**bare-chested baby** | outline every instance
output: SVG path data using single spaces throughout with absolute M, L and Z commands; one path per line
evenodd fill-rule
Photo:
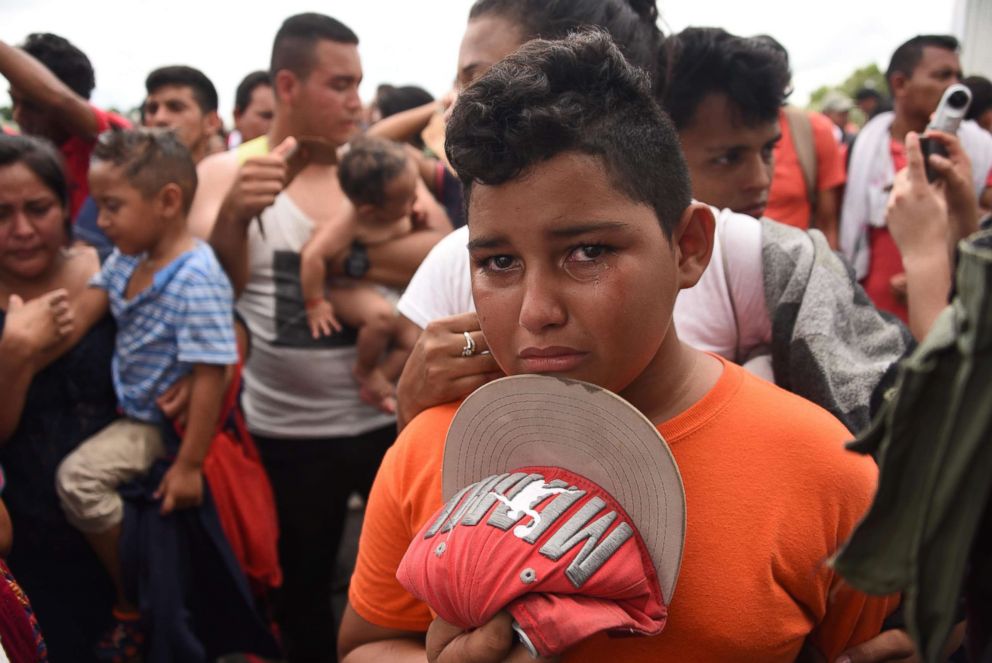
M 303 248 L 301 259 L 301 284 L 310 329 L 314 339 L 341 330 L 342 322 L 358 330 L 357 347 L 358 357 L 353 372 L 362 387 L 365 398 L 390 412 L 395 411 L 394 384 L 417 337 L 403 339 L 394 304 L 384 294 L 381 286 L 360 279 L 368 265 L 347 262 L 344 269 L 350 277 L 327 279 L 327 264 L 345 254 L 362 255 L 361 249 L 408 234 L 413 230 L 418 171 L 402 145 L 384 139 L 363 137 L 355 140 L 341 159 L 338 170 L 341 187 L 352 204 L 334 221 L 322 225 Z

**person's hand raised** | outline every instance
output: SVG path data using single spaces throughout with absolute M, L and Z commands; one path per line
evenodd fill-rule
M 896 175 L 886 211 L 886 224 L 905 261 L 928 255 L 935 250 L 946 251 L 951 230 L 948 220 L 948 206 L 944 195 L 947 185 L 942 179 L 931 185 L 927 180 L 919 136 L 911 131 L 906 138 L 907 167 Z M 956 173 L 955 169 L 949 167 L 947 172 Z M 943 165 L 950 164 L 945 158 Z
M 947 152 L 947 157 L 937 154 L 931 154 L 927 160 L 931 168 L 938 176 L 937 181 L 942 185 L 951 224 L 950 228 L 951 234 L 950 239 L 952 248 L 961 239 L 977 231 L 980 216 L 976 194 L 972 177 L 972 169 L 970 161 L 957 136 L 929 129 L 923 136 L 941 144 Z
M 221 207 L 221 214 L 226 214 L 246 224 L 273 203 L 275 199 L 289 182 L 289 160 L 297 148 L 296 138 L 288 137 L 266 155 L 249 158 L 239 169 L 234 183 L 231 187 Z

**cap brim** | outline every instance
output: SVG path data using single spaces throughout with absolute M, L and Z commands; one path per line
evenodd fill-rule
M 539 375 L 523 375 L 499 379 L 475 391 L 459 408 L 446 436 L 442 481 L 443 500 L 448 501 L 461 489 L 487 477 L 525 467 L 553 466 L 566 469 L 591 480 L 611 494 L 626 510 L 651 555 L 666 604 L 672 601 L 681 561 L 686 527 L 685 495 L 680 473 L 668 446 L 654 425 L 642 413 L 616 394 L 586 382 Z

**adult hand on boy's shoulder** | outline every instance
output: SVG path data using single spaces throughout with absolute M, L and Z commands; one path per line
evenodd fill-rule
M 161 499 L 162 503 L 160 511 L 162 515 L 167 515 L 175 510 L 193 507 L 201 504 L 203 497 L 203 484 L 202 467 L 191 465 L 180 460 L 176 460 L 170 467 L 163 478 L 154 496 Z
M 428 630 L 426 638 L 426 652 L 429 663 L 535 663 L 557 663 L 558 657 L 534 659 L 524 646 L 516 641 L 511 625 L 512 619 L 508 612 L 500 612 L 489 622 L 476 629 L 466 631 L 445 621 L 441 617 L 435 618 Z
M 401 429 L 419 413 L 431 407 L 463 398 L 479 387 L 504 375 L 490 353 L 476 313 L 470 312 L 435 320 L 429 323 L 412 350 L 397 385 L 399 407 L 398 420 Z M 474 344 L 471 354 L 465 356 L 465 333 L 470 335 Z

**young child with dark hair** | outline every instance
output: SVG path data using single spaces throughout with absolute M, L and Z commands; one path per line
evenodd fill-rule
M 324 224 L 304 247 L 301 256 L 301 284 L 309 325 L 314 339 L 342 329 L 338 316 L 347 324 L 358 329 L 357 349 L 358 356 L 353 372 L 368 397 L 389 412 L 395 411 L 394 383 L 417 337 L 404 338 L 393 303 L 386 298 L 378 286 L 351 279 L 337 279 L 327 288 L 326 263 L 355 246 L 364 247 L 394 239 L 412 232 L 418 173 L 415 164 L 400 144 L 384 139 L 367 137 L 354 140 L 339 164 L 338 173 L 341 187 L 352 204 L 333 222 Z M 345 265 L 347 276 L 361 278 L 362 265 Z
M 94 149 L 90 173 L 90 190 L 99 208 L 98 224 L 117 248 L 73 305 L 74 328 L 64 346 L 69 347 L 110 308 L 118 326 L 112 371 L 122 417 L 86 441 L 64 459 L 57 472 L 56 489 L 69 521 L 84 533 L 113 580 L 117 594 L 114 629 L 99 646 L 101 655 L 129 657 L 139 650 L 142 641 L 136 607 L 125 594 L 118 551 L 124 507 L 116 487 L 146 474 L 156 460 L 172 454 L 176 457 L 157 490 L 162 514 L 201 504 L 203 496 L 202 465 L 214 433 L 223 394 L 226 367 L 237 362 L 231 285 L 209 246 L 189 235 L 185 219 L 197 185 L 196 170 L 189 152 L 172 133 L 161 129 L 103 133 Z M 185 432 L 176 450 L 163 435 L 164 416 L 156 400 L 187 375 L 191 381 Z

